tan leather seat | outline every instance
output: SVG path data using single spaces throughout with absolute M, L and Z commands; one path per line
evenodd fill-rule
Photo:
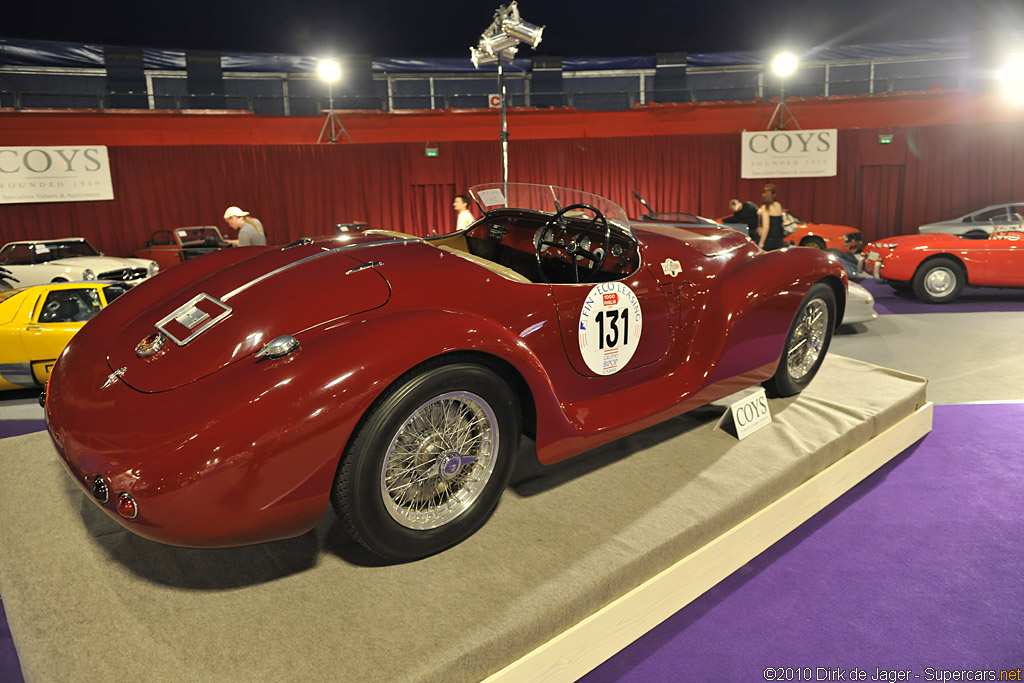
M 497 263 L 482 258 L 465 251 L 442 244 L 437 247 L 444 251 L 473 262 L 507 279 L 518 282 L 527 283 L 531 282 L 529 279 L 512 269 Z

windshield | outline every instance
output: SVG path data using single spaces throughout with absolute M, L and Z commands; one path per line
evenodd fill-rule
M 575 204 L 585 204 L 595 208 L 605 216 L 608 222 L 635 238 L 630 222 L 624 210 L 617 204 L 605 198 L 581 191 L 549 185 L 510 183 L 504 186 L 500 183 L 490 183 L 475 186 L 470 189 L 470 193 L 482 210 L 486 212 L 505 207 L 535 210 L 551 214 Z
M 98 251 L 89 243 L 83 240 L 77 241 L 57 241 L 32 244 L 30 248 L 33 263 L 43 263 L 59 259 L 88 256 L 99 256 Z
M 212 226 L 198 226 L 194 227 L 189 227 L 177 228 L 175 231 L 179 240 L 182 244 L 199 242 L 204 244 L 208 239 L 211 243 L 222 242 L 222 237 L 217 228 Z

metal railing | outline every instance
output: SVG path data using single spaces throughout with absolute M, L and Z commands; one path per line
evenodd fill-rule
M 107 92 L 105 69 L 83 69 L 0 66 L 0 107 L 12 109 L 145 109 L 182 111 L 208 109 L 247 111 L 263 115 L 318 115 L 329 106 L 322 83 L 314 76 L 301 74 L 224 72 L 224 92 L 188 92 L 185 71 L 145 71 L 146 91 Z M 508 107 L 569 107 L 585 110 L 622 110 L 656 102 L 750 101 L 779 96 L 780 83 L 761 66 L 732 66 L 728 67 L 696 67 L 688 70 L 689 87 L 675 90 L 656 89 L 655 69 L 564 72 L 561 92 L 534 92 L 529 72 L 507 73 Z M 967 54 L 807 64 L 784 84 L 786 97 L 804 97 L 890 93 L 938 88 L 947 89 L 968 87 Z M 490 97 L 497 93 L 497 83 L 490 84 L 490 74 L 375 74 L 373 94 L 334 94 L 334 109 L 392 111 L 426 109 L 481 109 L 490 107 Z M 81 88 L 68 89 L 69 80 Z

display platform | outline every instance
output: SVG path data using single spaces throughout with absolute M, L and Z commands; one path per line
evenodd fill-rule
M 26 681 L 72 680 L 89 670 L 150 679 L 279 681 L 306 678 L 371 681 L 573 680 L 742 565 L 931 429 L 931 412 L 922 378 L 831 355 L 812 384 L 800 397 L 770 401 L 774 423 L 742 441 L 713 428 L 723 408 L 701 409 L 547 469 L 525 457 L 493 518 L 470 540 L 438 556 L 406 565 L 382 566 L 345 538 L 331 511 L 314 531 L 296 539 L 238 549 L 198 550 L 162 546 L 131 535 L 101 513 L 66 475 L 44 433 L 0 440 L 0 590 Z

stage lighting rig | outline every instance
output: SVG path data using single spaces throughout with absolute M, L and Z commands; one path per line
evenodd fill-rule
M 524 21 L 519 13 L 517 2 L 513 1 L 507 5 L 502 5 L 496 11 L 492 22 L 482 34 L 477 46 L 470 48 L 470 58 L 475 68 L 496 63 L 498 73 L 500 120 L 500 137 L 503 187 L 507 190 L 508 176 L 508 135 L 506 111 L 506 89 L 503 76 L 503 62 L 511 62 L 521 43 L 535 49 L 540 44 L 544 28 Z
M 328 85 L 329 105 L 327 114 L 317 142 L 322 142 L 325 136 L 329 132 L 328 142 L 333 143 L 337 141 L 337 130 L 341 130 L 351 143 L 352 139 L 336 114 L 333 107 L 333 84 L 339 81 L 342 75 L 340 62 L 332 59 L 323 59 L 318 63 L 317 72 L 320 79 Z
M 780 99 L 768 123 L 768 129 L 780 130 L 784 129 L 787 119 L 799 129 L 799 125 L 785 100 L 785 80 L 796 72 L 799 65 L 799 58 L 791 52 L 783 52 L 775 55 L 771 62 L 771 70 L 780 80 Z

